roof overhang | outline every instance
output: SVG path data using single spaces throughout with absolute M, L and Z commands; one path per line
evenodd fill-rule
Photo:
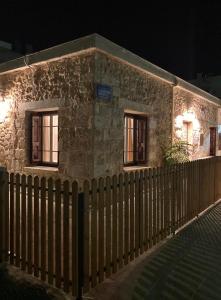
M 0 75 L 20 70 L 32 66 L 52 61 L 82 53 L 86 53 L 97 49 L 104 52 L 148 73 L 174 86 L 177 86 L 195 94 L 216 105 L 221 105 L 221 100 L 218 98 L 191 84 L 187 82 L 167 71 L 153 64 L 133 53 L 103 37 L 95 33 L 72 41 L 49 48 L 35 53 L 26 55 L 22 57 L 6 62 L 0 64 Z

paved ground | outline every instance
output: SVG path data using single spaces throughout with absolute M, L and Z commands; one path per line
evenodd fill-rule
M 131 299 L 135 300 L 146 299 L 158 299 L 162 300 L 177 299 L 182 300 L 186 299 L 203 300 L 221 299 L 221 204 L 218 204 L 202 216 L 179 232 L 174 238 L 170 239 L 157 247 L 157 249 L 153 249 L 151 254 L 146 254 L 141 257 L 135 262 L 131 264 L 92 291 L 89 296 L 95 299 L 104 300 L 122 300 Z
M 45 284 L 32 276 L 26 274 L 22 272 L 16 267 L 4 264 L 0 264 L 0 299 L 3 300 L 58 300 L 62 300 L 69 299 L 67 295 L 66 295 L 61 291 L 49 286 L 49 285 Z

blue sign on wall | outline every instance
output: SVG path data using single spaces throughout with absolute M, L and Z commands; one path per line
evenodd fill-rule
M 100 84 L 96 84 L 96 98 L 108 101 L 111 101 L 113 96 L 113 94 L 112 87 L 108 85 Z

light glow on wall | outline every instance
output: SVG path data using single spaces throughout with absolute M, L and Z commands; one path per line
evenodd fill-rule
M 187 111 L 183 113 L 183 121 L 188 122 L 193 122 L 193 121 L 195 118 L 194 113 L 191 111 Z
M 10 99 L 4 99 L 0 101 L 0 123 L 3 123 L 7 117 L 11 107 L 12 100 Z
M 200 123 L 196 117 L 193 111 L 189 110 L 186 110 L 182 115 L 178 115 L 175 119 L 175 129 L 176 137 L 180 139 L 182 139 L 183 138 L 184 128 L 185 123 L 187 123 L 191 124 L 191 133 L 190 131 L 191 137 L 191 144 L 199 144 L 200 128 Z

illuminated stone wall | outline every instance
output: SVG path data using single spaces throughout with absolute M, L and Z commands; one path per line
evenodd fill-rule
M 77 179 L 81 180 L 89 178 L 117 174 L 123 171 L 124 117 L 124 112 L 141 113 L 147 115 L 148 123 L 147 167 L 158 166 L 162 165 L 162 155 L 161 146 L 172 138 L 180 135 L 180 124 L 186 111 L 190 110 L 194 114 L 192 118 L 195 148 L 192 159 L 209 155 L 209 127 L 217 125 L 217 106 L 194 94 L 178 87 L 174 87 L 161 79 L 100 51 L 93 50 L 84 53 L 55 61 L 44 63 L 0 76 L 0 83 L 5 93 L 5 99 L 12 100 L 12 106 L 4 123 L 0 123 L 0 164 L 6 166 L 9 171 L 36 174 L 57 177 Z M 30 165 L 30 112 L 38 109 L 42 111 L 46 109 L 58 109 L 59 121 L 59 166 L 57 172 L 33 169 Z M 97 97 L 96 92 L 97 85 L 102 85 L 110 87 L 113 94 L 109 100 Z M 199 137 L 202 132 L 204 139 L 203 145 L 199 146 Z
M 147 115 L 148 119 L 148 138 L 147 157 L 148 161 L 146 166 L 159 166 L 162 161 L 161 145 L 165 139 L 167 140 L 171 137 L 172 131 L 172 86 L 160 79 L 143 72 L 120 61 L 97 51 L 96 56 L 96 66 L 95 81 L 100 84 L 109 85 L 113 90 L 113 99 L 110 101 L 103 101 L 96 98 L 95 109 L 95 125 L 94 148 L 94 172 L 95 176 L 110 175 L 123 171 L 123 153 L 124 131 L 124 111 L 141 112 Z
M 190 120 L 191 132 L 192 136 L 191 139 L 193 146 L 192 159 L 209 156 L 210 144 L 210 127 L 218 126 L 217 125 L 218 107 L 214 104 L 210 103 L 203 98 L 197 95 L 178 87 L 174 87 L 174 138 L 182 138 L 183 122 L 185 119 L 186 113 L 189 112 L 190 114 Z M 200 146 L 200 134 L 203 142 Z
M 61 176 L 65 178 L 87 178 L 93 176 L 93 154 L 92 135 L 93 119 L 94 71 L 94 57 L 92 53 L 88 53 L 47 63 L 6 74 L 0 76 L 0 82 L 5 92 L 5 97 L 12 99 L 12 108 L 5 123 L 0 123 L 0 164 L 6 166 L 9 171 L 19 172 L 34 173 L 44 175 Z M 38 109 L 52 109 L 58 107 L 59 121 L 59 173 L 53 172 L 26 169 L 30 164 L 30 111 Z

